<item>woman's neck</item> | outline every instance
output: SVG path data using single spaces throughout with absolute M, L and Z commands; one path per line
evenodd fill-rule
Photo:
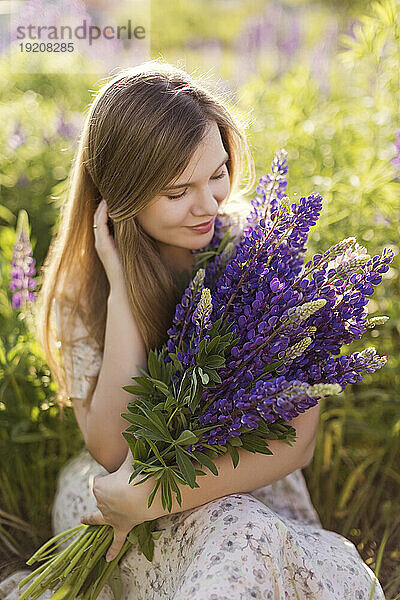
M 175 272 L 178 274 L 182 274 L 185 270 L 191 275 L 195 262 L 195 255 L 191 253 L 191 250 L 185 248 L 170 246 L 161 246 L 160 250 L 160 254 L 163 261 L 165 263 Z

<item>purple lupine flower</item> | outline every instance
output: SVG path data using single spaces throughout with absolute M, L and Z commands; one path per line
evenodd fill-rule
M 29 238 L 27 224 L 27 216 L 25 211 L 20 211 L 15 244 L 13 250 L 10 273 L 11 277 L 10 288 L 12 292 L 12 307 L 15 309 L 22 309 L 36 300 L 36 294 L 32 290 L 36 289 L 37 283 L 35 278 L 36 272 L 35 264 L 36 262 L 32 255 L 32 250 Z
M 224 367 L 219 370 L 220 385 L 204 389 L 200 404 L 201 410 L 198 421 L 201 426 L 214 425 L 204 437 L 208 443 L 223 445 L 230 439 L 241 434 L 242 428 L 257 429 L 260 417 L 267 423 L 280 419 L 289 420 L 311 406 L 304 398 L 304 386 L 318 385 L 319 395 L 345 389 L 347 383 L 362 379 L 362 372 L 373 372 L 385 363 L 387 357 L 377 357 L 367 353 L 362 360 L 356 355 L 334 358 L 340 351 L 341 346 L 359 338 L 373 323 L 367 319 L 366 303 L 394 256 L 392 251 L 385 248 L 381 256 L 369 257 L 365 248 L 356 244 L 355 238 L 348 238 L 332 246 L 322 254 L 317 254 L 304 265 L 304 257 L 309 230 L 316 223 L 322 208 L 322 197 L 314 194 L 301 198 L 298 204 L 291 203 L 284 192 L 287 184 L 283 177 L 287 173 L 286 152 L 282 150 L 275 154 L 271 167 L 272 173 L 260 178 L 256 198 L 240 243 L 224 257 L 222 252 L 203 272 L 201 287 L 211 290 L 213 310 L 211 323 L 218 319 L 233 324 L 237 338 Z M 199 294 L 186 312 L 183 333 L 177 345 L 177 332 L 182 331 L 183 305 L 178 305 L 168 345 L 170 351 L 175 352 L 185 369 L 196 364 L 199 332 L 190 316 L 198 299 Z M 298 385 L 290 393 L 282 388 L 271 390 L 266 384 L 282 382 Z M 277 364 L 271 375 L 267 375 L 269 365 Z M 184 372 L 175 373 L 175 382 L 179 382 Z M 183 299 L 193 295 L 190 285 Z M 194 445 L 191 449 L 199 449 L 201 445 Z M 218 230 L 213 236 L 220 239 Z
M 212 311 L 212 301 L 210 291 L 209 289 L 203 289 L 201 297 L 197 307 L 193 313 L 192 320 L 196 327 L 196 333 L 201 341 L 203 329 L 211 329 L 210 319 Z
M 277 47 L 280 52 L 284 54 L 287 59 L 291 59 L 299 49 L 301 45 L 300 25 L 298 15 L 296 15 L 295 11 L 291 11 L 286 23 L 288 23 L 288 29 L 285 31 L 279 31 L 277 42 Z

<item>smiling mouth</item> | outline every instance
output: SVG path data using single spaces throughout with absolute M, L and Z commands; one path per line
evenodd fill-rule
M 204 226 L 210 225 L 213 220 L 213 218 L 211 218 L 211 219 L 203 223 L 199 224 L 195 226 L 188 226 L 191 228 L 206 227 Z

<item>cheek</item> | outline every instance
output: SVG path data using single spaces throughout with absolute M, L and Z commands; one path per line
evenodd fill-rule
M 159 218 L 159 222 L 163 224 L 164 227 L 172 227 L 176 225 L 180 225 L 183 220 L 185 220 L 187 213 L 188 209 L 188 205 L 182 200 L 174 200 L 165 205 L 162 213 Z
M 228 194 L 230 190 L 230 183 L 229 176 L 227 175 L 220 184 L 220 186 L 218 186 L 218 190 L 216 190 L 216 196 L 219 198 L 224 199 Z
M 177 229 L 187 222 L 188 205 L 181 200 L 176 200 L 163 203 L 158 207 L 157 214 L 153 216 L 152 229 L 156 237 L 163 238 L 168 238 L 170 242 L 170 236 L 176 235 Z

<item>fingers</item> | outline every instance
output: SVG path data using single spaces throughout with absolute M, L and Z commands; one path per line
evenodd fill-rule
M 125 541 L 127 535 L 119 531 L 118 530 L 117 534 L 114 528 L 114 537 L 112 542 L 105 557 L 107 562 L 111 562 L 119 553 Z
M 80 520 L 82 524 L 93 525 L 104 525 L 108 524 L 104 519 L 103 514 L 99 511 L 98 511 L 91 513 L 92 514 L 82 516 Z
M 127 534 L 120 531 L 116 532 L 115 527 L 113 530 L 114 536 L 111 544 L 106 555 L 106 561 L 111 562 L 119 553 L 126 539 Z M 87 515 L 82 516 L 80 520 L 82 524 L 93 525 L 110 525 L 105 521 L 102 512 L 98 511 Z
M 97 208 L 94 214 L 94 220 L 93 224 L 98 226 L 103 225 L 107 223 L 108 215 L 108 208 L 105 200 L 103 199 L 102 199 Z

